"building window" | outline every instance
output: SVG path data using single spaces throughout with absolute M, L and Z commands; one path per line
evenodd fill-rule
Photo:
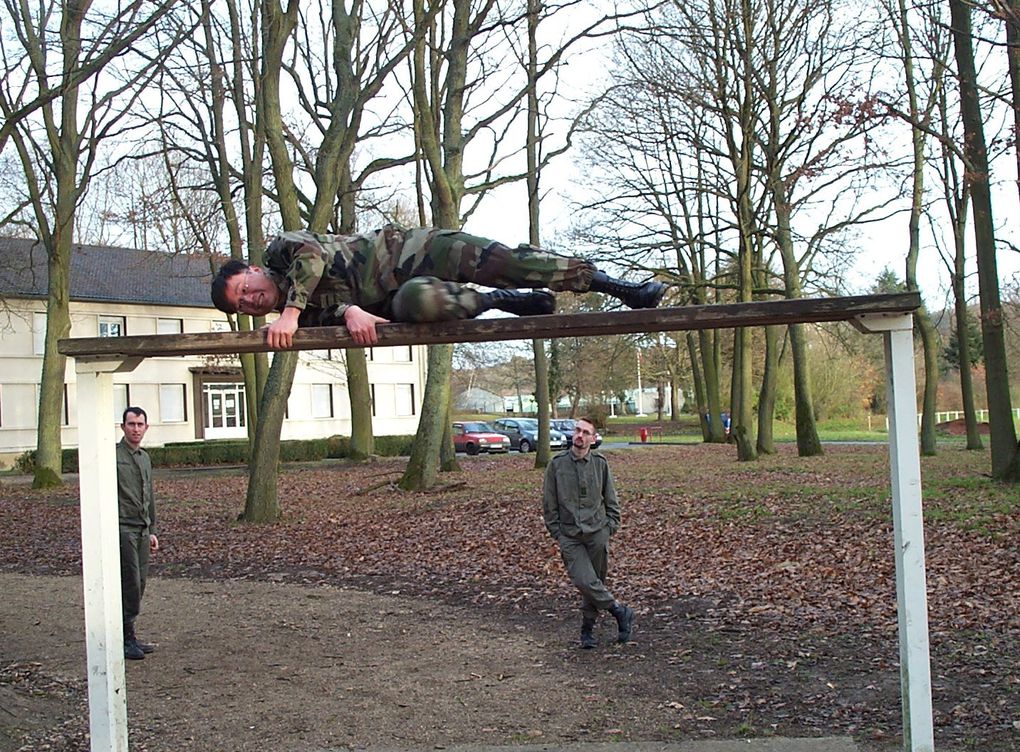
M 332 389 L 330 384 L 311 384 L 312 414 L 312 418 L 330 418 L 334 417 L 333 406 Z
M 99 337 L 116 337 L 125 336 L 126 332 L 125 318 L 116 316 L 100 316 L 98 326 Z
M 114 414 L 115 424 L 119 425 L 122 423 L 124 410 L 131 405 L 130 400 L 130 387 L 126 384 L 113 384 L 113 394 Z
M 393 362 L 399 362 L 408 363 L 412 362 L 412 349 L 410 345 L 406 346 L 401 346 L 392 348 L 392 354 Z
M 186 384 L 160 384 L 159 392 L 160 422 L 165 423 L 183 423 L 187 421 L 186 398 Z
M 211 320 L 210 332 L 229 332 L 231 329 L 228 321 L 220 320 Z
M 395 414 L 398 416 L 413 416 L 415 413 L 414 398 L 414 384 L 394 384 L 395 406 Z
M 183 320 L 178 318 L 157 318 L 157 334 L 179 334 L 183 332 Z
M 33 318 L 33 332 L 34 346 L 33 351 L 35 355 L 43 355 L 45 350 L 45 341 L 47 321 L 47 317 L 45 313 L 35 312 Z

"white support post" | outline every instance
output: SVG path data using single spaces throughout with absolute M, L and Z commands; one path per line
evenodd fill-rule
M 886 359 L 889 412 L 889 447 L 893 512 L 904 749 L 910 752 L 934 752 L 931 675 L 919 447 L 917 428 L 916 388 L 911 314 L 873 314 L 860 317 L 855 323 L 862 331 L 883 333 Z
M 115 445 L 116 441 L 112 378 L 114 372 L 133 369 L 138 361 L 129 362 L 77 362 L 77 404 L 82 555 L 91 748 L 92 752 L 128 752 L 128 741 L 119 548 L 119 515 Z

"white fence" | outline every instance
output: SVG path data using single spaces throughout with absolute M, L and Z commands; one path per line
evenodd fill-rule
M 948 411 L 938 412 L 935 413 L 935 423 L 937 424 L 950 421 L 963 419 L 965 415 L 963 411 Z M 988 409 L 978 409 L 975 412 L 977 422 L 987 422 L 989 413 Z M 1020 420 L 1020 407 L 1013 408 L 1012 412 L 1015 420 Z M 918 412 L 918 425 L 920 426 L 922 415 Z

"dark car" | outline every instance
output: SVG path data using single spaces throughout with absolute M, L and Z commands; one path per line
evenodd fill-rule
M 493 453 L 509 451 L 510 441 L 508 437 L 501 433 L 495 431 L 486 422 L 453 422 L 452 427 L 454 445 L 456 450 L 465 452 L 470 455 L 475 455 L 481 452 Z
M 538 420 L 533 418 L 504 418 L 493 422 L 492 427 L 509 438 L 512 447 L 523 453 L 531 452 L 537 445 L 539 428 Z M 557 430 L 550 430 L 550 448 L 555 449 L 563 449 L 568 447 L 570 443 L 569 438 Z
M 550 421 L 551 427 L 567 435 L 569 440 L 572 435 L 577 422 L 575 419 L 554 419 Z M 600 433 L 596 432 L 593 448 L 597 448 L 603 443 L 603 438 Z

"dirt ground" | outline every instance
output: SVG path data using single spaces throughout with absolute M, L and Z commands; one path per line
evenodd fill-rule
M 527 618 L 457 607 L 395 592 L 380 594 L 322 586 L 153 578 L 138 631 L 158 647 L 146 660 L 126 663 L 131 747 L 138 750 L 294 750 L 355 749 L 377 746 L 436 748 L 467 742 L 503 744 L 583 740 L 595 741 L 709 738 L 733 732 L 729 711 L 698 701 L 698 688 L 720 660 L 742 665 L 751 677 L 731 676 L 734 689 L 750 680 L 758 687 L 739 687 L 751 705 L 767 702 L 771 693 L 767 667 L 789 657 L 754 655 L 754 641 L 730 632 L 726 643 L 741 642 L 749 653 L 717 656 L 707 668 L 694 652 L 694 634 L 670 639 L 652 614 L 642 614 L 631 645 L 615 645 L 609 622 L 602 623 L 600 650 L 577 651 L 572 614 L 547 612 Z M 0 665 L 4 674 L 0 687 L 0 750 L 87 750 L 84 671 L 85 655 L 80 578 L 0 574 L 3 602 L 0 608 Z M 795 673 L 807 693 L 834 694 L 825 666 L 837 656 L 822 657 L 813 669 Z M 855 692 L 895 704 L 896 687 L 863 676 Z M 781 729 L 786 735 L 827 735 L 823 717 L 806 717 Z M 879 724 L 894 731 L 898 713 L 893 711 Z M 771 729 L 749 727 L 746 733 L 766 736 Z

